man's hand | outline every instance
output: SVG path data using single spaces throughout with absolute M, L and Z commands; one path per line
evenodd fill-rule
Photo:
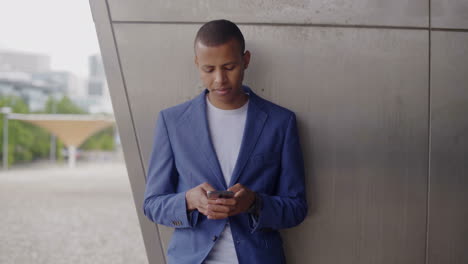
M 255 193 L 246 187 L 238 183 L 227 190 L 234 192 L 234 198 L 222 198 L 208 199 L 209 209 L 217 212 L 221 212 L 224 214 L 219 214 L 217 215 L 227 216 L 220 218 L 213 218 L 207 217 L 210 219 L 221 219 L 225 218 L 229 216 L 233 216 L 247 211 L 251 207 L 255 200 Z
M 186 197 L 187 210 L 192 211 L 196 209 L 200 212 L 204 214 L 206 213 L 204 213 L 207 209 L 208 202 L 207 201 L 207 192 L 210 191 L 214 191 L 215 189 L 209 184 L 205 182 L 191 189 L 186 192 Z
M 209 184 L 205 182 L 205 183 L 199 185 L 193 188 L 186 192 L 186 199 L 187 209 L 190 211 L 197 209 L 201 213 L 205 215 L 210 219 L 223 219 L 229 217 L 228 213 L 232 210 L 231 206 L 225 205 L 210 204 L 207 195 L 207 191 L 215 191 L 215 189 Z

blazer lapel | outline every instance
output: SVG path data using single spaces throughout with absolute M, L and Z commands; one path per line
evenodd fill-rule
M 266 119 L 267 121 L 268 114 L 261 109 L 261 102 L 259 97 L 251 91 L 248 87 L 244 86 L 243 89 L 250 94 L 249 99 L 249 104 L 244 132 L 240 150 L 238 156 L 238 157 L 230 182 L 228 186 L 232 186 L 236 183 L 250 156 L 263 129 Z
M 209 131 L 207 118 L 206 111 L 206 105 L 205 96 L 207 89 L 195 99 L 189 123 L 192 132 L 194 133 L 195 137 L 194 137 L 199 147 L 198 150 L 203 153 L 206 159 L 208 166 L 219 183 L 219 187 L 223 187 L 223 190 L 227 188 L 225 180 L 217 157 L 212 143 Z

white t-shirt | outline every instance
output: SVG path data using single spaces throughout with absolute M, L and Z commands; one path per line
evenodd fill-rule
M 244 131 L 247 114 L 248 104 L 248 100 L 241 108 L 230 110 L 224 110 L 217 108 L 210 102 L 206 95 L 207 113 L 207 119 L 212 142 L 227 186 L 230 182 L 240 149 Z M 225 228 L 222 232 L 208 256 L 204 262 L 206 264 L 228 264 L 238 263 L 238 261 L 229 222 L 228 221 Z

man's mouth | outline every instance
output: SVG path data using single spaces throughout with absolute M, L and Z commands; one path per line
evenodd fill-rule
M 217 88 L 219 89 L 214 89 L 214 92 L 218 94 L 219 95 L 224 95 L 228 93 L 230 93 L 228 92 L 232 89 L 228 88 Z

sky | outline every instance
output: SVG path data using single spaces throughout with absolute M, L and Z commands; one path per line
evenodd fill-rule
M 90 9 L 88 0 L 0 0 L 0 49 L 38 53 L 51 56 L 51 64 L 52 70 L 62 70 L 69 71 L 84 79 L 88 73 L 88 56 L 94 54 L 100 53 L 94 25 Z

